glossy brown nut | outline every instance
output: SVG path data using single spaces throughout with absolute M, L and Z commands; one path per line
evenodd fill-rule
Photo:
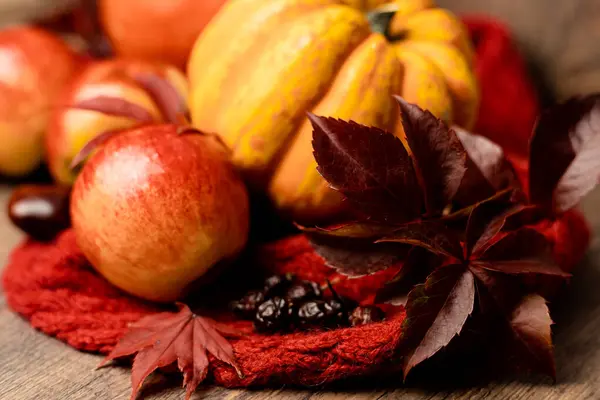
M 70 226 L 69 206 L 70 188 L 61 186 L 45 185 L 22 185 L 14 190 L 8 204 L 8 215 L 13 224 L 30 236 L 35 239 L 45 241 L 53 239 L 56 235 Z

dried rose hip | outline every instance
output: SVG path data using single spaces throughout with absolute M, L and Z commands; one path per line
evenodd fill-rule
M 291 285 L 295 282 L 295 276 L 292 274 L 286 274 L 284 275 L 274 275 L 267 278 L 264 282 L 263 292 L 266 298 L 270 298 L 276 296 L 283 296 Z
M 345 304 L 337 299 L 331 299 L 327 301 L 327 326 L 332 327 L 339 327 L 347 325 L 348 309 Z
M 308 281 L 301 281 L 294 284 L 288 288 L 285 298 L 292 304 L 299 304 L 304 301 L 321 298 L 322 292 L 319 286 L 316 282 Z
M 342 303 L 334 299 L 328 300 L 318 300 L 309 300 L 300 305 L 296 313 L 296 323 L 297 327 L 303 329 L 312 328 L 327 327 L 331 328 L 343 326 L 347 324 L 347 313 Z
M 381 321 L 385 318 L 385 313 L 379 308 L 375 306 L 359 306 L 354 309 L 350 315 L 348 319 L 351 326 L 358 326 Z
M 17 188 L 12 194 L 8 204 L 8 216 L 14 225 L 33 238 L 44 241 L 50 240 L 56 236 L 56 235 L 70 226 L 69 205 L 70 188 L 62 186 L 42 185 L 24 185 Z
M 264 301 L 264 294 L 260 291 L 251 291 L 239 300 L 232 303 L 231 308 L 234 313 L 240 317 L 246 319 L 252 319 L 256 314 L 257 309 L 260 304 Z
M 322 300 L 312 300 L 304 303 L 299 306 L 296 316 L 297 321 L 297 325 L 301 328 L 316 327 L 321 326 L 325 324 L 328 310 L 326 301 Z
M 254 322 L 254 326 L 257 331 L 264 332 L 269 332 L 284 331 L 288 329 L 290 325 L 290 307 L 288 302 L 284 298 L 278 297 L 274 297 L 267 300 L 260 304 L 257 309 Z

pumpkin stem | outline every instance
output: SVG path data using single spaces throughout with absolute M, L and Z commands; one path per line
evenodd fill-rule
M 379 7 L 367 13 L 367 19 L 369 22 L 372 31 L 383 35 L 391 42 L 402 40 L 406 36 L 404 32 L 392 34 L 389 31 L 390 25 L 399 7 L 394 3 L 390 3 Z

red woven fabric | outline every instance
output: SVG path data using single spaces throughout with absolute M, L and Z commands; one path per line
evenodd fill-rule
M 540 111 L 537 95 L 527 74 L 524 61 L 513 44 L 508 32 L 504 26 L 492 20 L 482 17 L 473 17 L 465 19 L 475 47 L 476 55 L 474 67 L 480 82 L 481 100 L 481 107 L 474 131 L 482 133 L 503 147 L 506 151 L 526 158 L 530 133 Z
M 77 349 L 105 353 L 109 352 L 127 328 L 127 324 L 157 310 L 157 306 L 142 301 L 125 294 L 112 286 L 92 270 L 77 246 L 72 231 L 67 231 L 52 243 L 43 244 L 28 240 L 14 250 L 3 275 L 4 292 L 9 306 L 29 320 L 32 326 L 67 343 Z M 246 376 L 241 380 L 230 368 L 212 359 L 211 368 L 215 383 L 229 387 L 276 384 L 316 385 L 347 377 L 372 373 L 393 359 L 393 352 L 399 340 L 404 312 L 398 308 L 385 322 L 360 327 L 318 332 L 265 336 L 252 334 L 233 343 L 235 355 Z M 478 19 L 466 19 L 477 46 L 476 69 L 481 82 L 483 97 L 478 132 L 484 133 L 505 145 L 522 177 L 527 176 L 523 160 L 526 153 L 527 137 L 535 120 L 538 108 L 535 95 L 526 77 L 521 58 L 514 50 L 505 31 L 495 23 Z M 305 238 L 299 235 L 266 245 L 257 252 L 255 262 L 259 267 L 275 272 L 293 272 L 304 278 L 321 282 L 338 277 L 312 250 Z M 554 245 L 555 259 L 568 271 L 576 265 L 586 250 L 589 240 L 589 231 L 583 218 L 578 213 L 570 212 L 557 221 L 538 227 Z M 369 302 L 375 290 L 383 280 L 396 271 L 388 270 L 365 278 L 348 280 L 342 277 L 336 287 L 339 292 L 363 302 Z M 248 322 L 232 322 L 237 328 L 248 328 Z

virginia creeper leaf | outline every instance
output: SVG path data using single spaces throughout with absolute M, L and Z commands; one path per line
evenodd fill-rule
M 479 268 L 511 275 L 528 274 L 536 274 L 556 276 L 558 277 L 567 278 L 572 275 L 564 271 L 557 265 L 555 263 L 541 260 L 529 259 L 517 259 L 515 260 L 506 260 L 483 262 L 485 261 L 476 261 L 471 263 Z
M 333 237 L 314 233 L 310 235 L 311 243 L 316 253 L 324 259 L 327 265 L 335 269 L 341 274 L 351 277 L 358 277 L 374 273 L 388 268 L 393 265 L 397 264 L 404 259 L 409 249 L 409 246 L 404 246 L 394 243 L 374 243 L 370 240 L 342 237 Z
M 521 343 L 524 350 L 530 356 L 528 360 L 536 370 L 556 379 L 556 372 L 551 332 L 551 328 L 552 322 L 546 302 L 544 298 L 536 294 L 532 294 L 523 298 L 522 302 L 514 309 L 510 321 L 510 325 L 517 341 Z
M 547 216 L 546 210 L 537 205 L 513 203 L 496 217 L 492 217 L 493 211 L 487 216 L 492 220 L 486 220 L 487 217 L 480 219 L 486 226 L 478 238 L 476 234 L 467 232 L 467 235 L 472 235 L 470 239 L 466 239 L 469 241 L 475 240 L 475 244 L 468 244 L 471 248 L 471 254 L 476 258 L 485 251 L 490 244 L 492 239 L 499 233 L 502 232 L 517 230 L 528 225 L 532 225 L 538 222 Z M 451 220 L 445 219 L 446 223 L 455 224 L 461 220 Z M 478 203 L 473 206 L 467 208 L 471 213 Z M 473 227 L 467 230 L 473 232 Z M 481 213 L 485 214 L 486 212 L 482 210 Z M 499 195 L 505 193 L 500 191 Z
M 474 163 L 487 181 L 495 190 L 503 189 L 514 184 L 517 180 L 514 170 L 505 157 L 503 149 L 497 144 L 486 137 L 469 132 L 459 127 L 453 127 L 458 137 L 469 157 Z
M 499 310 L 504 314 L 510 313 L 527 292 L 527 288 L 518 277 L 505 274 L 482 268 L 476 263 L 472 263 L 468 266 L 476 279 L 478 294 L 482 294 L 485 290 L 495 305 L 494 310 L 489 309 L 489 305 L 480 303 L 481 311 L 485 313 L 493 313 Z M 482 295 L 479 299 L 483 299 Z
M 221 136 L 213 133 L 208 133 L 201 131 L 196 128 L 191 126 L 185 123 L 179 126 L 178 126 L 176 131 L 178 136 L 189 135 L 198 135 L 208 137 L 218 142 L 229 155 L 231 155 L 231 149 L 224 141 Z
M 379 224 L 375 224 L 367 222 L 351 222 L 333 226 L 329 226 L 324 228 L 318 227 L 306 227 L 296 224 L 299 229 L 305 233 L 310 235 L 312 233 L 322 236 L 341 237 L 351 238 L 374 239 L 379 238 L 387 234 L 391 234 L 397 228 L 393 226 Z
M 488 247 L 482 255 L 478 257 L 477 263 L 482 268 L 513 275 L 516 274 L 538 274 L 556 276 L 566 278 L 572 276 L 565 272 L 557 265 L 553 261 L 549 245 L 544 235 L 531 228 L 523 228 L 516 231 L 510 232 Z
M 99 96 L 79 101 L 70 107 L 72 108 L 99 112 L 111 116 L 130 118 L 138 121 L 141 123 L 149 123 L 154 122 L 154 118 L 150 112 L 141 106 L 132 102 L 121 98 L 108 96 Z
M 559 212 L 563 212 L 575 206 L 600 180 L 600 110 L 600 95 L 596 94 L 591 96 L 573 98 L 562 104 L 556 105 L 543 112 L 536 125 L 530 145 L 529 191 L 532 203 L 542 204 Z
M 210 319 L 192 313 L 186 305 L 178 303 L 179 312 L 175 313 L 164 312 L 148 316 L 143 318 L 131 326 L 130 330 L 123 336 L 109 355 L 103 361 L 100 366 L 112 360 L 137 353 L 133 362 L 131 378 L 132 390 L 131 399 L 135 399 L 145 379 L 156 369 L 176 363 L 183 375 L 186 388 L 186 400 L 190 398 L 196 388 L 206 377 L 209 365 L 207 352 L 211 354 L 216 358 L 233 367 L 240 376 L 241 372 L 236 364 L 232 346 L 221 334 L 233 334 L 232 330 Z
M 79 168 L 82 164 L 90 155 L 94 150 L 105 143 L 111 138 L 117 134 L 121 132 L 121 130 L 114 130 L 110 131 L 106 131 L 95 137 L 85 144 L 83 148 L 79 151 L 71 161 L 69 168 L 75 170 Z
M 422 204 L 422 195 L 411 159 L 399 138 L 382 130 L 332 118 L 319 117 L 309 113 L 309 118 L 313 127 L 313 149 L 319 172 L 332 188 L 342 193 L 350 202 L 356 210 L 366 215 L 370 220 L 389 224 L 400 223 L 416 219 L 421 214 Z
M 538 205 L 532 204 L 517 204 L 502 215 L 503 221 L 503 225 L 502 230 L 506 231 L 515 230 L 528 225 L 532 225 L 537 223 L 547 216 L 546 210 Z
M 166 122 L 173 123 L 178 123 L 185 124 L 187 120 L 186 114 L 188 110 L 186 100 L 167 79 L 156 74 L 148 73 L 141 73 L 133 76 L 134 80 L 145 89 L 157 106 Z
M 399 272 L 389 281 L 384 284 L 378 291 L 375 298 L 375 303 L 386 303 L 405 306 L 408 300 L 408 295 L 415 285 L 422 283 L 432 271 L 440 265 L 443 260 L 439 257 L 419 247 L 413 247 L 410 251 L 405 259 Z
M 409 293 L 406 308 L 406 318 L 403 324 L 403 336 L 401 347 L 404 354 L 403 371 L 405 379 L 413 367 L 428 359 L 450 343 L 453 338 L 459 334 L 467 319 L 473 311 L 475 295 L 474 276 L 464 265 L 446 265 L 437 269 L 428 277 L 424 284 L 418 285 Z
M 550 250 L 550 246 L 544 235 L 531 228 L 522 228 L 518 230 L 510 232 L 487 248 L 485 252 L 477 258 L 480 260 L 489 260 L 493 261 L 508 260 L 530 259 L 551 260 L 552 258 Z
M 463 259 L 463 251 L 459 239 L 454 232 L 445 227 L 445 225 L 434 219 L 429 221 L 420 221 L 407 224 L 397 228 L 394 233 L 376 241 L 382 243 L 388 242 L 401 243 L 424 248 L 435 254 L 451 257 L 459 259 Z
M 416 105 L 407 102 L 399 96 L 395 96 L 399 103 L 402 117 L 402 123 L 408 144 L 415 162 L 417 170 L 422 179 L 428 215 L 437 215 L 451 202 L 458 189 L 466 170 L 466 163 L 467 155 L 460 141 L 454 131 L 428 111 L 425 111 Z
M 475 205 L 470 214 L 467 222 L 465 243 L 467 256 L 468 259 L 472 252 L 476 252 L 498 234 L 502 228 L 503 224 L 502 214 L 506 212 L 512 205 L 511 200 L 513 190 L 509 189 L 498 193 L 494 196 Z
M 502 148 L 498 145 L 485 137 L 471 133 L 459 127 L 453 127 L 457 135 L 468 155 L 466 171 L 457 195 L 457 200 L 464 204 L 471 204 L 491 196 L 494 192 L 513 186 L 518 188 L 518 181 L 511 165 L 506 159 Z

